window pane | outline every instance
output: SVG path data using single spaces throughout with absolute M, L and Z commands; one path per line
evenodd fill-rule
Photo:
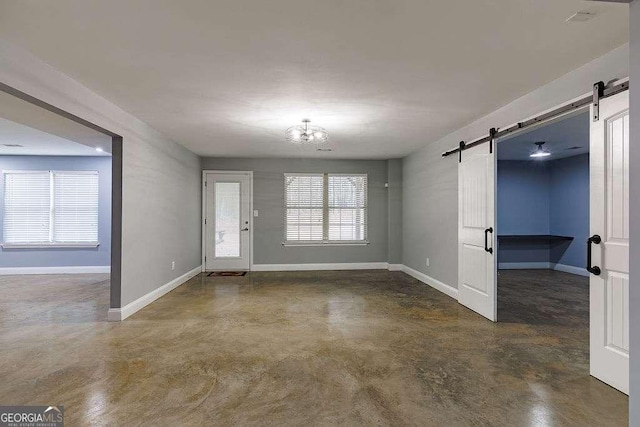
M 3 238 L 5 243 L 46 243 L 50 241 L 50 172 L 30 172 L 28 173 L 8 173 L 4 175 L 5 180 Z
M 215 256 L 219 258 L 240 256 L 240 228 L 241 223 L 240 194 L 240 182 L 216 182 L 215 187 Z
M 285 175 L 285 190 L 286 220 L 285 240 L 290 241 L 323 241 L 323 212 L 324 182 L 323 175 Z
M 366 241 L 367 213 L 367 175 L 355 175 L 351 176 L 339 175 L 328 175 L 328 208 L 329 212 L 328 237 L 329 241 Z
M 365 231 L 366 221 L 366 214 L 365 209 L 341 209 L 331 208 L 329 211 L 329 240 L 341 241 L 358 241 L 366 239 Z
M 54 243 L 98 243 L 98 199 L 99 185 L 97 172 L 84 173 L 80 172 L 54 172 Z
M 323 241 L 323 235 L 322 209 L 287 209 L 286 220 L 287 225 L 286 232 L 286 240 L 291 241 Z

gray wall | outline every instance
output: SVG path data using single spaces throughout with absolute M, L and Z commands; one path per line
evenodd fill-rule
M 387 181 L 387 161 L 296 159 L 281 159 L 205 158 L 202 161 L 202 170 L 233 170 L 254 172 L 254 209 L 259 211 L 259 217 L 254 219 L 254 264 L 348 263 L 369 262 L 386 262 L 388 247 L 388 197 L 385 185 Z M 284 247 L 282 244 L 284 236 L 284 182 L 283 173 L 347 173 L 368 174 L 368 237 L 370 244 L 366 246 Z
M 524 96 L 480 119 L 435 141 L 429 142 L 420 150 L 403 159 L 403 263 L 408 266 L 453 287 L 457 287 L 457 245 L 458 197 L 457 184 L 458 165 L 457 156 L 441 157 L 442 152 L 457 146 L 460 140 L 470 141 L 486 135 L 491 127 L 504 128 L 575 98 L 588 94 L 594 82 L 629 76 L 629 54 L 628 45 L 624 45 L 599 58 Z M 426 267 L 426 257 L 430 257 L 430 267 Z
M 631 84 L 630 95 L 630 216 L 630 338 L 630 398 L 629 402 L 630 414 L 630 426 L 640 426 L 640 219 L 640 156 L 640 89 L 638 85 L 640 81 L 640 0 L 634 0 L 630 5 L 630 67 L 631 71 L 630 80 Z
M 4 211 L 4 176 L 2 172 L 8 170 L 54 170 L 67 171 L 78 170 L 99 171 L 99 217 L 98 234 L 99 246 L 95 248 L 49 248 L 27 249 L 8 249 L 0 248 L 0 268 L 7 267 L 55 267 L 78 266 L 110 266 L 111 239 L 111 157 L 75 157 L 53 156 L 0 156 L 0 241 L 4 241 L 1 227 Z
M 390 264 L 402 264 L 402 184 L 402 159 L 392 159 L 388 161 L 388 176 L 387 180 L 388 184 L 388 244 L 387 259 Z

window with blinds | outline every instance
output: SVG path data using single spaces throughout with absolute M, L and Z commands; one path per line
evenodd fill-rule
M 356 175 L 344 174 L 285 174 L 285 243 L 367 243 L 367 175 L 361 174 Z
M 56 171 L 6 171 L 4 175 L 4 201 L 3 234 L 4 246 L 75 245 L 98 245 L 98 199 L 99 187 L 97 171 L 74 171 L 70 172 Z

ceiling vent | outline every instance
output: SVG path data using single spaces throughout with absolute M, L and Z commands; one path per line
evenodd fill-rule
M 22 145 L 18 144 L 2 144 L 3 146 L 8 147 L 16 148 L 19 147 L 23 147 Z

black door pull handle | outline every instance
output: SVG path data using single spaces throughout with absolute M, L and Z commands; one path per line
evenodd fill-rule
M 597 276 L 601 274 L 601 269 L 597 266 L 592 266 L 592 244 L 601 244 L 601 237 L 595 233 L 594 235 L 588 238 L 587 243 L 587 271 Z
M 493 229 L 494 228 L 490 227 L 484 230 L 484 247 L 485 251 L 492 254 L 493 252 L 493 248 L 489 248 L 488 245 L 488 233 L 493 233 Z

